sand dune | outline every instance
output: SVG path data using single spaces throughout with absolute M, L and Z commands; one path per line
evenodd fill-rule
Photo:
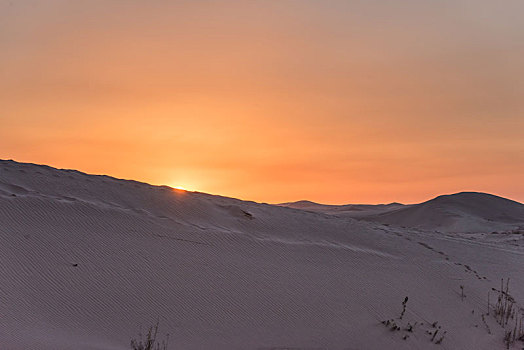
M 489 233 L 524 232 L 524 204 L 490 194 L 474 192 L 463 192 L 449 195 L 443 195 L 419 204 L 409 205 L 403 205 L 396 203 L 384 205 L 325 205 L 304 201 L 280 204 L 283 206 L 323 213 L 360 219 L 381 223 L 433 231 L 464 233 Z
M 309 201 L 304 200 L 300 201 L 277 204 L 280 206 L 328 214 L 353 218 L 364 218 L 373 215 L 389 212 L 398 209 L 408 207 L 408 205 L 404 205 L 400 203 L 380 204 L 377 205 L 361 204 L 331 205 L 321 204 Z
M 524 253 L 522 243 L 493 245 L 463 240 L 435 233 L 389 227 L 376 223 L 323 213 L 257 203 L 100 176 L 11 161 L 0 161 L 0 349 L 129 349 L 129 341 L 142 329 L 160 320 L 160 333 L 170 333 L 171 349 L 270 349 L 274 348 L 377 349 L 503 349 L 504 330 L 492 316 L 485 316 L 487 327 L 480 316 L 486 311 L 488 291 L 499 286 L 501 277 L 511 278 L 511 293 L 519 305 L 524 305 Z M 405 296 L 409 296 L 403 326 L 417 322 L 414 332 L 389 330 L 381 321 L 399 316 Z M 488 213 L 498 219 L 506 212 L 508 221 L 520 213 L 501 209 L 501 213 Z M 430 333 L 438 330 L 446 335 L 438 346 Z M 465 288 L 466 298 L 460 296 L 460 285 Z
M 467 233 L 490 232 L 524 231 L 524 205 L 520 203 L 490 194 L 473 192 L 463 192 L 450 195 L 443 195 L 423 203 L 376 215 L 369 216 L 365 219 L 379 222 L 412 227 L 428 230 L 438 230 L 444 232 L 458 232 Z

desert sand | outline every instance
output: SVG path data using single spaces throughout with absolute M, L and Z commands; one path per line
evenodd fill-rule
M 0 160 L 0 348 L 11 350 L 42 349 L 130 350 L 129 341 L 158 321 L 160 339 L 169 333 L 169 349 L 505 349 L 504 337 L 521 317 L 524 304 L 524 267 L 523 204 L 486 194 L 464 193 L 439 197 L 424 203 L 406 206 L 398 203 L 381 206 L 325 206 L 313 203 L 271 205 L 182 190 L 38 165 Z M 502 278 L 508 279 L 515 312 L 504 329 L 497 321 L 494 309 Z M 516 341 L 508 347 L 521 350 L 524 343 Z M 492 304 L 488 315 L 488 293 Z

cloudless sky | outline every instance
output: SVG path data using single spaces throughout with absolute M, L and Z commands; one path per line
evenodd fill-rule
M 279 202 L 306 199 L 329 203 L 419 202 L 440 194 L 468 190 L 485 191 L 524 202 L 524 0 L 458 0 L 266 1 L 0 0 L 0 158 L 55 166 L 265 202 Z

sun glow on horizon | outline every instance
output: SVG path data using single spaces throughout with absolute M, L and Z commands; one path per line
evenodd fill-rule
M 193 183 L 185 181 L 171 181 L 168 185 L 175 190 L 189 192 L 193 192 L 198 191 L 198 186 Z

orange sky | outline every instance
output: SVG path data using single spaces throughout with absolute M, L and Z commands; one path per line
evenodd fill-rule
M 69 168 L 271 203 L 304 199 L 330 203 L 418 202 L 439 194 L 468 190 L 486 191 L 524 202 L 524 26 L 522 1 L 400 1 L 177 1 L 100 0 L 80 1 L 54 0 L 0 0 L 0 158 Z

